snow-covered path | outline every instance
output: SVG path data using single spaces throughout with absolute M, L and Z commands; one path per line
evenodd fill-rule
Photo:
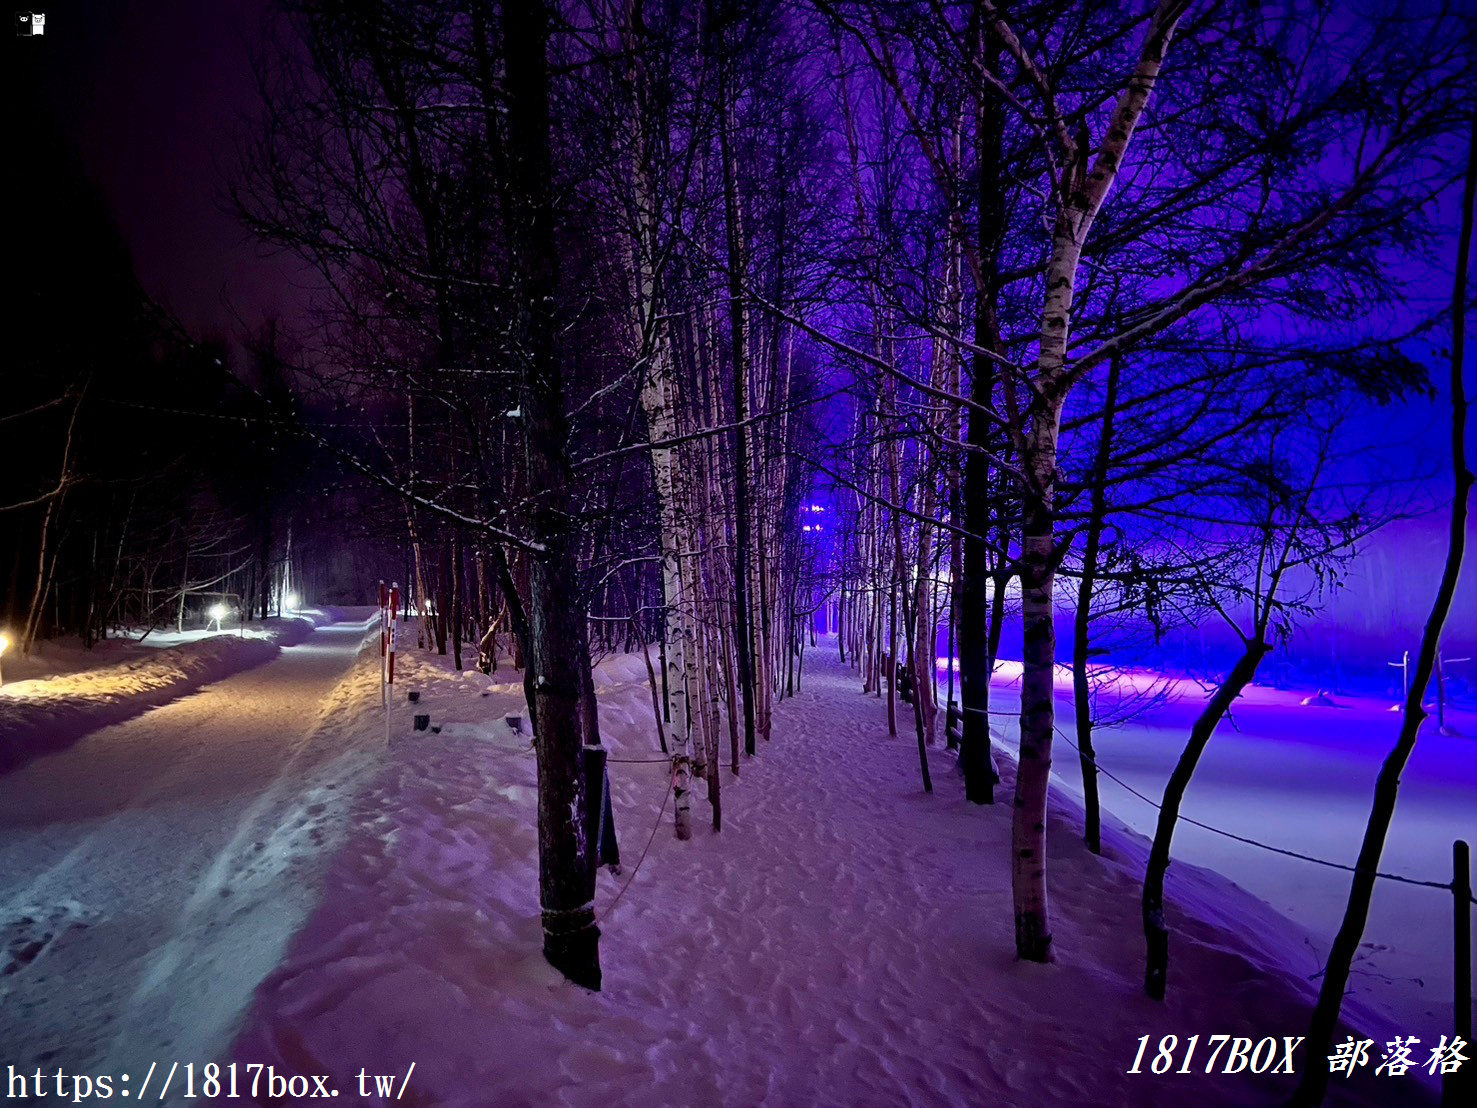
M 367 623 L 356 621 L 321 626 L 299 645 L 285 647 L 274 660 L 85 738 L 65 751 L 0 778 L 0 940 L 0 1035 L 8 1062 L 33 1066 L 55 1058 L 71 1070 L 120 1070 L 161 1058 L 206 1060 L 219 1054 L 258 980 L 274 965 L 287 938 L 313 903 L 312 882 L 304 879 L 330 833 L 340 788 L 356 760 L 353 751 L 320 724 L 365 638 Z
M 1057 961 L 1044 967 L 1014 960 L 1010 907 L 1009 804 L 980 809 L 966 802 L 947 753 L 932 749 L 936 794 L 923 795 L 912 738 L 888 738 L 883 704 L 859 692 L 856 675 L 819 651 L 806 665 L 803 693 L 776 706 L 775 735 L 735 778 L 723 769 L 724 831 L 713 834 L 699 788 L 690 843 L 671 835 L 666 768 L 655 757 L 646 669 L 636 655 L 608 657 L 596 670 L 602 738 L 612 751 L 612 789 L 626 872 L 600 875 L 596 898 L 605 991 L 593 995 L 562 981 L 539 955 L 534 757 L 504 716 L 524 713 L 518 675 L 450 674 L 441 658 L 406 652 L 401 677 L 440 732 L 412 733 L 405 699 L 396 698 L 388 750 L 356 796 L 350 832 L 325 878 L 322 901 L 261 987 L 232 1059 L 289 1073 L 329 1075 L 336 1088 L 353 1089 L 358 1072 L 406 1075 L 419 1103 L 445 1105 L 799 1104 L 1244 1105 L 1283 1101 L 1290 1079 L 1267 1073 L 1128 1073 L 1140 1036 L 1237 1035 L 1252 1041 L 1303 1034 L 1318 965 L 1302 932 L 1215 873 L 1179 864 L 1170 875 L 1175 946 L 1171 993 L 1163 1004 L 1144 997 L 1138 896 L 1145 844 L 1109 817 L 1102 858 L 1081 847 L 1081 809 L 1062 795 L 1049 816 Z M 1361 1074 L 1330 1103 L 1420 1103 L 1418 1080 L 1369 1084 Z M 360 706 L 360 727 L 382 734 L 377 696 Z

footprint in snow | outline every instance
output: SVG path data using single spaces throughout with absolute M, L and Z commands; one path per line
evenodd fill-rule
M 88 927 L 90 913 L 75 902 L 64 901 L 48 907 L 31 906 L 19 910 L 15 917 L 0 924 L 0 979 L 13 976 L 34 963 L 61 938 L 69 932 Z

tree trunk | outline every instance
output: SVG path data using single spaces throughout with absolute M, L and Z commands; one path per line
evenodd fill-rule
M 1067 349 L 1077 271 L 1086 237 L 1117 173 L 1158 76 L 1173 31 L 1187 5 L 1185 0 L 1160 0 L 1132 78 L 1119 99 L 1091 171 L 1086 171 L 1087 150 L 1069 144 L 1061 152 L 1061 178 L 1055 182 L 1056 215 L 1047 270 L 1030 425 L 1023 439 L 1023 527 L 1021 579 L 1024 634 L 1020 748 L 1012 829 L 1012 877 L 1017 953 L 1023 960 L 1050 961 L 1050 935 L 1045 877 L 1045 827 L 1054 725 L 1054 670 L 1056 651 L 1054 618 L 1055 528 L 1058 441 L 1061 416 L 1071 381 L 1067 368 Z
M 1271 648 L 1263 640 L 1256 638 L 1247 642 L 1244 651 L 1192 726 L 1190 737 L 1167 783 L 1147 866 L 1142 896 L 1142 914 L 1147 950 L 1145 989 L 1150 998 L 1162 1000 L 1165 994 L 1168 959 L 1168 930 L 1164 912 L 1164 877 L 1170 862 L 1171 842 L 1184 796 L 1200 759 L 1218 725 L 1236 699 L 1252 680 L 1260 663 Z
M 593 909 L 594 867 L 588 863 L 584 754 L 587 735 L 598 741 L 595 720 L 588 718 L 585 695 L 589 664 L 586 626 L 574 570 L 575 540 L 569 526 L 569 470 L 562 370 L 556 345 L 558 277 L 551 188 L 548 49 L 550 11 L 542 1 L 503 5 L 502 18 L 506 56 L 506 104 L 512 171 L 514 280 L 518 289 L 519 377 L 528 483 L 538 497 L 530 514 L 531 530 L 543 549 L 528 554 L 528 649 L 525 689 L 533 719 L 538 768 L 539 871 L 545 958 L 572 981 L 597 991 L 600 987 L 599 934 Z
M 1083 781 L 1085 813 L 1085 842 L 1092 853 L 1101 854 L 1099 781 L 1092 737 L 1093 724 L 1088 669 L 1090 646 L 1091 609 L 1106 513 L 1106 484 L 1122 359 L 1114 357 L 1110 362 L 1106 389 L 1104 419 L 1093 472 L 1088 525 L 1074 623 L 1073 652 L 1073 679 L 1077 745 Z
M 272 521 L 270 507 L 263 509 L 259 522 L 259 559 L 258 580 L 260 617 L 264 620 L 268 618 L 269 614 L 272 580 L 271 567 L 272 534 L 271 529 Z
M 1345 913 L 1333 943 L 1308 1034 L 1308 1058 L 1319 1059 L 1328 1053 L 1335 1032 L 1348 976 L 1364 932 L 1383 850 L 1396 805 L 1401 777 L 1426 716 L 1423 701 L 1437 659 L 1442 633 L 1447 622 L 1464 561 L 1470 496 L 1474 480 L 1467 455 L 1468 402 L 1463 378 L 1469 269 L 1474 225 L 1474 199 L 1477 195 L 1477 124 L 1475 120 L 1469 143 L 1458 254 L 1453 287 L 1453 332 L 1450 353 L 1450 389 L 1452 398 L 1451 453 L 1454 484 L 1446 562 L 1424 631 L 1413 677 L 1406 695 L 1400 732 L 1378 775 L 1372 807 L 1356 864 Z M 1329 1076 L 1327 1067 L 1309 1065 L 1292 1101 L 1298 1105 L 1316 1105 L 1322 1100 Z
M 651 445 L 650 458 L 658 510 L 663 608 L 662 664 L 663 714 L 670 725 L 675 833 L 679 840 L 690 839 L 691 758 L 693 735 L 689 707 L 698 690 L 689 686 L 693 661 L 689 630 L 690 607 L 681 560 L 681 532 L 678 448 L 670 444 L 678 436 L 678 417 L 671 347 L 658 296 L 657 259 L 661 253 L 658 227 L 655 152 L 659 145 L 650 131 L 647 78 L 644 59 L 647 46 L 641 1 L 637 0 L 626 10 L 627 78 L 631 100 L 628 112 L 632 157 L 631 182 L 636 230 L 631 243 L 631 273 L 633 288 L 633 335 L 637 354 L 646 365 L 640 397 Z
M 71 477 L 71 464 L 76 426 L 90 382 L 90 377 L 80 390 L 69 418 L 63 449 L 56 492 L 46 502 L 39 534 L 36 584 L 19 646 L 22 654 L 29 654 L 34 641 L 41 629 L 45 601 L 50 590 L 57 557 L 51 545 L 52 525 L 57 512 L 63 503 Z
M 1037 416 L 1028 438 L 1033 490 L 1025 498 L 1026 521 L 1023 532 L 1021 573 L 1024 634 L 1019 753 L 1012 825 L 1012 877 L 1017 955 L 1026 961 L 1050 961 L 1050 934 L 1045 880 L 1046 814 L 1055 721 L 1054 670 L 1056 643 L 1053 600 L 1055 562 L 1053 501 L 1059 407 L 1054 405 Z
M 186 600 L 188 593 L 188 579 L 189 556 L 188 539 L 186 539 L 186 549 L 182 560 L 181 581 L 176 616 L 177 633 L 182 633 L 184 629 L 184 615 L 186 607 Z
M 888 730 L 890 737 L 897 737 L 897 677 L 899 666 L 897 655 L 897 601 L 898 583 L 896 579 L 897 568 L 895 562 L 889 577 L 888 598 L 888 623 L 883 664 L 883 674 L 886 684 L 886 699 Z
M 958 575 L 957 628 L 961 712 L 960 757 L 967 800 L 977 804 L 993 804 L 995 779 L 988 717 L 991 670 L 988 617 L 990 562 L 986 538 L 1000 509 L 992 494 L 987 448 L 991 445 L 990 427 L 984 411 L 993 407 L 994 363 L 982 353 L 972 355 L 970 397 L 974 407 L 968 412 L 961 498 L 963 537 Z M 976 94 L 976 138 L 979 173 L 975 200 L 979 230 L 978 265 L 971 270 L 975 283 L 974 343 L 982 350 L 999 351 L 1000 343 L 997 314 L 996 259 L 1004 222 L 1002 160 L 1004 108 L 992 90 Z M 999 69 L 999 46 L 993 36 L 981 32 L 979 45 L 981 64 L 994 73 Z
M 450 626 L 455 671 L 459 674 L 463 671 L 463 603 L 462 574 L 463 570 L 460 552 L 460 544 L 454 536 L 451 544 L 450 563 L 451 576 L 450 587 Z
M 1084 840 L 1091 853 L 1101 854 L 1101 823 L 1099 789 L 1095 750 L 1092 738 L 1093 723 L 1088 666 L 1090 644 L 1089 631 L 1089 616 L 1093 586 L 1091 569 L 1085 565 L 1079 587 L 1074 627 L 1073 654 L 1073 673 L 1074 707 L 1078 753 L 1083 785 L 1085 820 Z M 1093 542 L 1097 532 L 1089 532 L 1088 553 L 1096 554 Z
M 749 416 L 748 382 L 749 370 L 749 320 L 743 286 L 746 261 L 735 157 L 733 150 L 728 58 L 718 59 L 720 115 L 719 124 L 728 261 L 728 284 L 731 338 L 734 419 L 733 444 L 734 452 L 735 552 L 734 556 L 735 642 L 738 682 L 743 711 L 745 754 L 754 756 L 756 730 L 752 623 L 749 598 L 750 527 L 748 433 L 742 422 Z

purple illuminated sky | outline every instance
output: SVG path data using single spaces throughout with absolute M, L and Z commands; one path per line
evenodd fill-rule
M 154 0 L 148 4 L 118 0 L 75 0 L 48 4 L 45 42 L 11 39 L 7 47 L 40 53 L 38 69 L 47 100 L 110 204 L 145 288 L 193 330 L 229 336 L 257 323 L 265 314 L 279 314 L 289 326 L 303 322 L 312 279 L 290 258 L 269 254 L 251 242 L 223 203 L 224 179 L 233 158 L 235 137 L 258 112 L 251 59 L 270 0 Z M 1438 559 L 1443 520 L 1429 517 L 1378 538 L 1372 557 L 1354 573 L 1350 592 L 1334 603 L 1338 623 L 1368 635 L 1371 618 L 1396 623 L 1403 638 L 1416 632 L 1424 614 Z M 1446 419 L 1445 404 L 1417 401 L 1391 410 L 1370 409 L 1362 423 L 1364 431 L 1408 443 L 1397 455 L 1409 458 L 1415 471 L 1442 471 L 1447 439 L 1429 432 Z M 1471 641 L 1477 622 L 1477 576 L 1470 561 L 1449 637 Z M 1431 296 L 1447 294 L 1450 261 L 1429 279 Z M 1439 479 L 1426 489 L 1443 499 L 1450 479 Z M 1444 377 L 1444 366 L 1434 365 L 1433 376 Z M 1454 197 L 1445 205 L 1455 220 Z

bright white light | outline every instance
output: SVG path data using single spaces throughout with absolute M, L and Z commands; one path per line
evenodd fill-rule
M 228 609 L 224 603 L 218 602 L 210 606 L 207 612 L 210 620 L 220 623 L 228 614 Z
M 287 592 L 283 598 L 283 605 L 286 610 L 295 610 L 299 606 L 300 598 L 295 592 Z
M 5 633 L 0 633 L 0 655 L 4 654 L 11 644 L 10 638 Z

